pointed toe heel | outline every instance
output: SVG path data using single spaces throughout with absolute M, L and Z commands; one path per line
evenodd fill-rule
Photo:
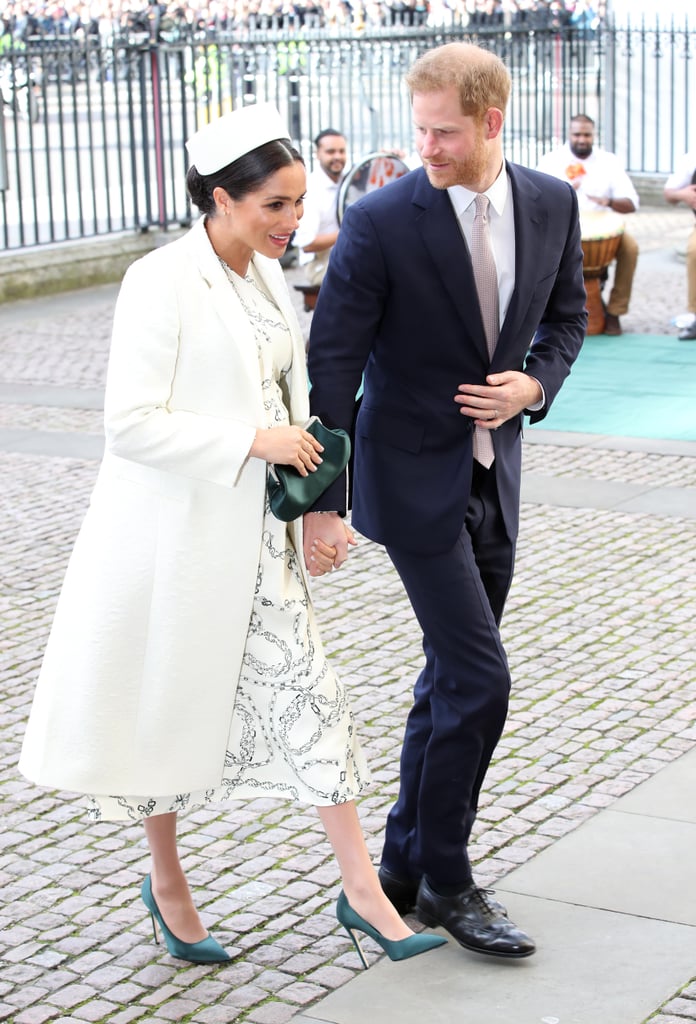
M 204 939 L 195 943 L 185 943 L 173 934 L 166 924 L 154 898 L 152 890 L 151 878 L 148 874 L 143 882 L 141 889 L 141 897 L 151 916 L 153 928 L 154 941 L 158 942 L 156 926 L 158 924 L 162 933 L 166 947 L 171 956 L 196 964 L 204 964 L 227 963 L 232 959 L 219 943 L 209 935 Z
M 338 898 L 336 909 L 336 918 L 349 934 L 364 968 L 368 969 L 369 965 L 360 944 L 357 933 L 362 931 L 376 942 L 393 962 L 407 959 L 446 944 L 448 939 L 440 936 L 416 934 L 400 940 L 388 940 L 352 909 L 343 890 Z

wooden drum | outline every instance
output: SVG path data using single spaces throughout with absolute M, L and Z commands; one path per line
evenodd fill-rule
M 583 274 L 587 296 L 588 323 L 587 335 L 595 335 L 603 333 L 605 321 L 605 314 L 601 296 L 601 278 L 616 256 L 624 229 L 624 218 L 612 211 L 582 212 L 580 216 L 581 234 L 581 242 L 583 250 Z

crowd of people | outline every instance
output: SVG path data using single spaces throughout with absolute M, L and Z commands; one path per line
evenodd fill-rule
M 0 25 L 2 36 L 20 42 L 39 36 L 107 35 L 125 31 L 150 31 L 154 22 L 158 28 L 179 35 L 203 31 L 228 30 L 241 25 L 306 24 L 318 27 L 343 26 L 355 28 L 399 26 L 411 27 L 450 24 L 469 26 L 478 30 L 487 27 L 561 28 L 565 26 L 591 31 L 595 29 L 604 13 L 604 0 L 200 0 L 159 2 L 152 0 L 67 0 L 61 3 L 25 0 L 11 0 L 5 6 Z

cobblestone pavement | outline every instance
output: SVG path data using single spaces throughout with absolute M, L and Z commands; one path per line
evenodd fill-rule
M 181 820 L 181 848 L 195 897 L 216 937 L 236 954 L 229 966 L 201 967 L 175 961 L 155 945 L 138 889 L 149 862 L 141 827 L 87 823 L 79 803 L 70 794 L 39 791 L 18 775 L 16 764 L 29 702 L 65 565 L 95 477 L 97 462 L 65 455 L 30 455 L 7 444 L 1 454 L 0 680 L 4 707 L 0 731 L 0 1020 L 23 1024 L 59 1021 L 128 1024 L 135 1021 L 280 1024 L 353 976 L 360 966 L 348 938 L 336 925 L 333 908 L 338 889 L 337 870 L 313 809 L 264 798 L 189 814 Z M 488 886 L 696 745 L 696 652 L 694 645 L 696 519 L 615 512 L 588 503 L 585 509 L 523 504 L 517 570 L 503 627 L 514 681 L 510 717 L 488 777 L 471 850 L 479 883 Z M 411 686 L 421 661 L 419 634 L 399 583 L 382 550 L 364 539 L 345 567 L 313 590 L 326 646 L 348 687 L 374 779 L 359 806 L 371 853 L 378 862 L 385 816 L 396 792 L 399 749 Z M 89 303 L 77 293 L 61 312 L 0 314 L 0 386 L 13 383 L 87 389 L 103 387 L 112 299 Z M 648 212 L 636 221 L 645 263 L 626 328 L 665 334 L 670 316 L 682 311 L 686 272 L 672 250 L 685 240 L 691 221 L 670 211 Z M 525 470 L 585 480 L 650 481 L 696 487 L 696 457 L 556 446 L 538 441 L 525 447 Z M 90 409 L 31 403 L 23 391 L 21 404 L 0 403 L 0 430 L 100 433 L 101 417 Z M 650 1018 L 657 1024 L 696 1021 L 696 976 Z

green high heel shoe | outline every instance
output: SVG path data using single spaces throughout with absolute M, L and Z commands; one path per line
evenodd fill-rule
M 352 940 L 365 970 L 369 967 L 355 931 L 360 931 L 367 935 L 377 942 L 392 961 L 399 961 L 418 955 L 427 951 L 446 944 L 448 940 L 443 937 L 435 935 L 416 934 L 400 940 L 390 940 L 386 938 L 352 909 L 343 891 L 340 892 L 336 908 L 336 917 L 340 924 L 346 929 Z
M 167 949 L 171 956 L 196 964 L 209 964 L 230 962 L 232 958 L 227 953 L 211 935 L 195 943 L 186 943 L 175 936 L 168 927 L 165 922 L 154 898 L 150 876 L 148 874 L 142 883 L 141 892 L 142 899 L 151 915 L 155 942 L 158 943 L 158 939 L 155 922 L 160 926 Z

